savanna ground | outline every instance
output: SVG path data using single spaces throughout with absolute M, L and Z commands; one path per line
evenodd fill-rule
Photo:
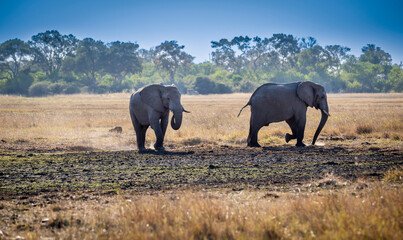
M 402 147 L 403 129 L 403 94 L 330 94 L 328 98 L 331 116 L 318 139 L 317 145 L 304 148 L 294 148 L 295 142 L 285 143 L 284 134 L 291 131 L 285 123 L 276 123 L 262 129 L 259 135 L 259 141 L 263 148 L 245 148 L 250 114 L 248 107 L 237 119 L 238 110 L 248 101 L 250 94 L 199 96 L 182 96 L 182 103 L 191 113 L 185 114 L 181 129 L 177 131 L 168 128 L 165 142 L 166 152 L 158 153 L 151 150 L 143 155 L 135 150 L 135 137 L 128 112 L 129 93 L 106 95 L 83 95 L 31 98 L 0 96 L 0 239 L 24 238 L 29 239 L 53 238 L 82 239 L 218 239 L 299 239 L 303 238 L 340 239 L 401 239 L 403 235 Z M 309 145 L 320 119 L 320 112 L 309 108 L 304 142 Z M 155 139 L 153 131 L 149 128 L 146 145 L 151 146 Z M 108 132 L 116 126 L 122 126 L 123 133 Z

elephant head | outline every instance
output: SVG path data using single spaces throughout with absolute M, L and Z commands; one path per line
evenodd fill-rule
M 174 130 L 178 130 L 180 127 L 182 122 L 182 118 L 183 112 L 187 112 L 183 107 L 181 103 L 181 95 L 178 90 L 174 85 L 169 86 L 157 85 L 151 85 L 146 87 L 140 92 L 141 100 L 145 103 L 153 108 L 156 112 L 164 113 L 168 109 L 172 111 L 173 115 L 171 121 L 171 126 Z
M 323 86 L 310 82 L 303 82 L 298 85 L 297 91 L 297 96 L 310 107 L 314 107 L 321 110 L 322 115 L 321 120 L 315 133 L 312 143 L 313 146 L 317 139 L 317 138 L 325 124 L 329 115 L 330 117 L 329 111 L 326 92 Z

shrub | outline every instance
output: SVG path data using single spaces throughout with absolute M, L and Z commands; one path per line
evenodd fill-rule
M 95 88 L 94 93 L 100 94 L 107 93 L 108 91 L 108 87 L 104 85 L 99 85 Z
M 232 81 L 234 86 L 239 86 L 240 82 L 242 81 L 242 77 L 239 75 L 235 74 L 231 76 L 231 81 Z
M 64 91 L 65 94 L 74 94 L 79 93 L 81 92 L 79 87 L 75 86 L 71 85 L 73 86 L 68 86 Z
M 368 125 L 359 125 L 356 130 L 357 134 L 367 134 L 372 133 L 373 129 L 372 126 Z
M 197 77 L 195 82 L 194 89 L 195 90 L 201 94 L 209 94 L 216 93 L 216 84 L 207 77 Z
M 216 93 L 223 94 L 227 93 L 231 93 L 233 92 L 231 88 L 230 87 L 226 85 L 221 83 L 217 83 L 216 86 Z
M 65 86 L 61 83 L 56 83 L 49 85 L 49 91 L 54 94 L 59 94 L 63 93 Z
M 256 89 L 256 85 L 253 83 L 249 81 L 245 81 L 247 82 L 243 82 L 240 86 L 240 92 L 247 93 L 254 91 Z
M 39 82 L 34 84 L 29 87 L 29 96 L 34 97 L 39 97 L 48 95 L 50 92 L 49 88 L 49 84 L 45 82 Z

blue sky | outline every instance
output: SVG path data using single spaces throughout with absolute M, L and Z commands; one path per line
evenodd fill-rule
M 364 45 L 373 43 L 392 55 L 394 64 L 403 61 L 403 1 L 381 0 L 377 1 L 371 0 L 262 0 L 234 1 L 204 0 L 195 1 L 173 0 L 169 1 L 155 0 L 133 1 L 123 0 L 104 1 L 64 0 L 0 0 L 0 43 L 16 37 L 26 41 L 37 33 L 55 29 L 64 34 L 72 34 L 81 39 L 89 37 L 106 42 L 118 40 L 136 42 L 143 48 L 147 49 L 158 45 L 166 40 L 177 40 L 179 44 L 185 45 L 185 51 L 196 57 L 195 63 L 207 61 L 212 50 L 210 42 L 242 35 L 265 37 L 270 37 L 275 33 L 292 34 L 297 37 L 314 36 L 322 46 L 336 44 L 350 47 L 354 55 L 359 56 Z

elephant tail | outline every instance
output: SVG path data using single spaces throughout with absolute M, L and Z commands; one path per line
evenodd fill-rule
M 237 117 L 239 117 L 243 109 L 248 106 L 251 105 L 250 101 L 243 107 L 242 107 Z

